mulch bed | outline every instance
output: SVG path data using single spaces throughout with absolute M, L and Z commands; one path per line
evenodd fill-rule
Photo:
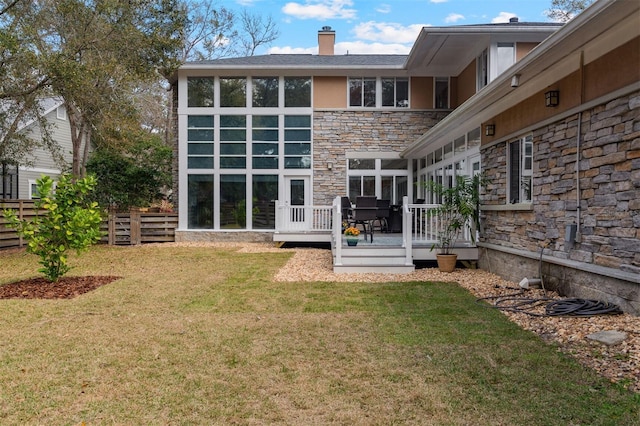
M 32 278 L 2 285 L 0 285 L 0 299 L 70 299 L 86 293 L 104 285 L 108 284 L 120 278 L 117 276 L 68 276 L 60 278 L 57 282 L 52 282 L 43 277 Z

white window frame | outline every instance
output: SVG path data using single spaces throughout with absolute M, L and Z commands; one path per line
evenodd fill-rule
M 532 176 L 533 164 L 533 136 L 530 134 L 508 142 L 507 149 L 507 204 L 532 204 L 533 182 Z M 516 143 L 519 150 L 516 169 L 512 163 L 512 151 Z M 518 185 L 517 193 L 514 195 L 514 185 Z

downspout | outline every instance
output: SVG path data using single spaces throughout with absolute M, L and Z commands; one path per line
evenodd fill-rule
M 576 228 L 575 242 L 581 243 L 581 199 L 580 176 L 581 143 L 581 137 L 582 109 L 578 114 L 578 119 L 576 143 L 576 163 L 575 167 L 576 177 Z M 580 104 L 583 105 L 584 101 L 585 81 L 584 76 L 584 51 L 581 51 L 580 58 L 580 78 L 581 82 L 580 95 Z

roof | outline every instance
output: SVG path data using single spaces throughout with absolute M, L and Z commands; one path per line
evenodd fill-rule
M 188 62 L 182 67 L 191 68 L 192 66 L 203 67 L 213 67 L 220 68 L 231 67 L 235 68 L 240 67 L 246 68 L 265 67 L 276 67 L 280 68 L 289 67 L 299 67 L 297 68 L 310 67 L 318 68 L 327 67 L 364 67 L 368 66 L 379 67 L 402 67 L 407 59 L 407 55 L 322 55 L 300 54 L 272 54 L 270 55 L 265 55 L 231 58 L 226 58 L 214 60 Z
M 64 99 L 57 97 L 49 97 L 47 98 L 43 98 L 38 101 L 39 105 L 38 106 L 40 115 L 45 116 L 59 107 L 64 104 Z M 7 113 L 4 118 L 6 122 L 12 122 L 17 115 L 14 110 L 17 105 L 13 101 L 5 99 L 5 100 L 0 101 L 0 114 Z M 20 131 L 34 123 L 37 119 L 30 112 L 19 122 L 18 122 L 16 131 Z M 3 137 L 3 132 L 0 128 L 0 137 Z

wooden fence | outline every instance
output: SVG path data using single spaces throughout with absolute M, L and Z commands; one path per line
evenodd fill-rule
M 105 235 L 100 241 L 113 245 L 132 245 L 156 242 L 175 242 L 175 230 L 178 224 L 178 215 L 174 213 L 160 213 L 134 211 L 127 213 L 110 213 L 100 226 Z M 33 200 L 0 200 L 0 211 L 4 209 L 13 209 L 17 211 L 19 217 L 25 219 L 34 218 L 37 214 Z M 27 243 L 11 228 L 7 227 L 5 217 L 0 213 L 0 249 L 7 248 L 23 247 Z

